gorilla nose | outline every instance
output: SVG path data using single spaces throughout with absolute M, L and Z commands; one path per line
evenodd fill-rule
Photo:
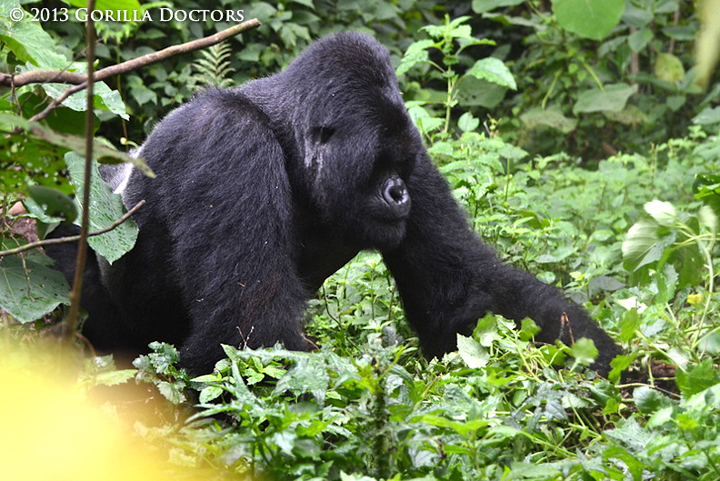
M 403 184 L 392 183 L 386 188 L 385 195 L 385 199 L 390 203 L 401 203 L 407 201 L 407 192 Z
M 410 197 L 404 182 L 399 178 L 391 178 L 386 183 L 383 192 L 383 197 L 390 208 L 394 211 L 396 215 L 403 216 L 407 215 L 410 209 Z

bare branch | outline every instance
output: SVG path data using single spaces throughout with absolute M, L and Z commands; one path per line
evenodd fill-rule
M 214 45 L 248 30 L 259 27 L 261 23 L 256 19 L 252 19 L 209 36 L 179 45 L 171 46 L 157 52 L 150 53 L 134 59 L 98 70 L 93 77 L 96 82 L 117 75 L 136 70 L 140 68 L 166 59 L 179 54 L 187 53 Z M 87 80 L 87 75 L 73 72 L 50 70 L 38 70 L 24 73 L 16 76 L 4 73 L 0 74 L 0 86 L 11 86 L 18 87 L 33 83 L 56 83 L 73 84 L 79 86 L 84 85 Z
M 87 77 L 83 74 L 73 72 L 54 70 L 35 70 L 13 76 L 12 74 L 0 73 L 0 85 L 6 86 L 10 86 L 12 80 L 12 85 L 18 87 L 33 83 L 51 83 L 78 84 L 84 82 Z
M 13 249 L 2 251 L 0 251 L 0 257 L 7 255 L 11 255 L 18 254 L 31 249 L 52 245 L 79 241 L 81 236 L 79 234 L 74 236 L 70 236 L 39 241 L 23 245 Z M 97 236 L 113 230 L 126 221 L 141 207 L 145 204 L 145 200 L 141 200 L 131 209 L 122 216 L 107 227 L 87 234 L 87 237 Z

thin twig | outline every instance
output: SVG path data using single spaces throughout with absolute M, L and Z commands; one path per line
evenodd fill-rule
M 84 89 L 87 87 L 87 82 L 83 82 L 83 83 L 67 89 L 61 95 L 56 98 L 41 112 L 30 118 L 30 121 L 38 121 L 43 119 L 49 115 L 52 111 L 71 95 Z
M 54 245 L 63 243 L 76 242 L 80 240 L 80 235 L 75 235 L 73 236 L 69 236 L 51 239 L 47 239 L 26 244 L 10 250 L 0 251 L 0 257 L 7 255 L 14 255 L 33 249 L 50 245 Z M 93 232 L 88 233 L 87 237 L 92 237 L 104 234 L 113 230 L 126 221 L 141 207 L 145 204 L 145 200 L 141 200 L 131 209 L 109 226 Z

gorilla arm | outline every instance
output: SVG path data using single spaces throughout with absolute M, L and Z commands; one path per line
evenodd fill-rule
M 621 351 L 608 335 L 594 323 L 581 307 L 565 300 L 557 290 L 525 272 L 502 264 L 489 247 L 483 244 L 469 227 L 446 182 L 425 155 L 421 157 L 407 184 L 413 202 L 404 242 L 396 249 L 383 253 L 386 262 L 397 283 L 407 317 L 419 336 L 423 352 L 429 358 L 439 356 L 456 348 L 456 333 L 470 334 L 478 319 L 490 311 L 518 322 L 527 317 L 532 318 L 541 329 L 536 338 L 543 342 L 552 342 L 558 338 L 568 345 L 583 336 L 592 339 L 600 353 L 592 367 L 607 376 L 610 360 Z

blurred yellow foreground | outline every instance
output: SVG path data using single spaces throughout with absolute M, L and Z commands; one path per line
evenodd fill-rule
M 162 454 L 149 450 L 147 445 L 119 423 L 117 419 L 86 399 L 77 383 L 78 368 L 68 368 L 69 360 L 77 357 L 71 353 L 60 354 L 57 341 L 32 349 L 14 347 L 7 339 L 0 339 L 0 480 L 7 481 L 159 481 L 178 477 L 178 466 L 172 476 Z

